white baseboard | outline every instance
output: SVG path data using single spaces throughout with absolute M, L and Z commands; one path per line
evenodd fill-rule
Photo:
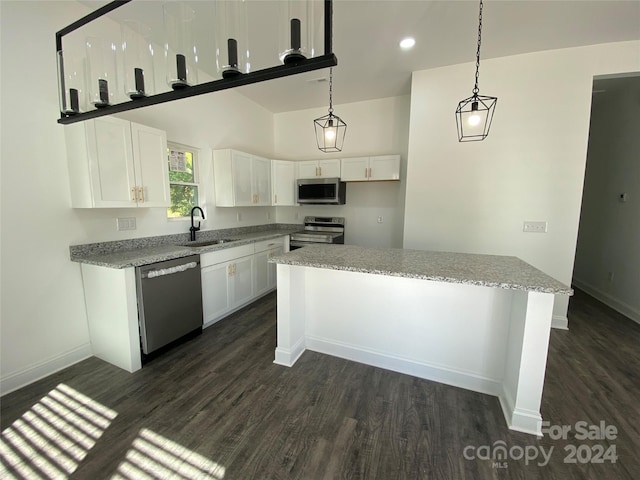
M 384 353 L 320 337 L 306 336 L 306 347 L 310 350 L 405 374 L 449 385 L 495 396 L 499 396 L 502 391 L 501 382 L 496 380 L 466 372 L 451 369 L 443 366 L 421 362 Z
M 527 411 L 515 407 L 514 401 L 507 389 L 503 387 L 499 399 L 504 416 L 509 429 L 542 437 L 542 433 L 541 429 L 542 423 L 542 418 L 539 412 Z
M 564 330 L 568 330 L 568 319 L 566 315 L 553 315 L 552 317 L 552 321 L 551 326 L 552 328 Z
M 87 343 L 68 351 L 37 363 L 7 375 L 0 380 L 0 394 L 5 395 L 63 369 L 88 358 L 93 355 L 91 343 Z
M 623 315 L 640 324 L 640 310 L 617 299 L 611 295 L 590 284 L 575 278 L 571 281 L 575 286 Z
M 305 340 L 302 336 L 291 349 L 285 349 L 281 347 L 277 347 L 275 352 L 275 356 L 274 363 L 277 364 L 289 367 L 293 366 L 305 350 Z

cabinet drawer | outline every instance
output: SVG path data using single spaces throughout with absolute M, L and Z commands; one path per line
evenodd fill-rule
M 254 244 L 249 244 L 240 246 L 217 251 L 200 254 L 201 268 L 208 266 L 233 260 L 244 256 L 253 255 L 254 251 Z
M 271 239 L 262 241 L 254 243 L 255 249 L 255 253 L 261 252 L 275 248 L 284 247 L 284 237 L 278 237 Z

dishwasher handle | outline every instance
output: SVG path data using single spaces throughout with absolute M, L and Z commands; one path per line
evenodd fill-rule
M 198 266 L 198 263 L 194 261 L 195 262 L 191 262 L 176 266 L 162 269 L 152 270 L 142 273 L 141 277 L 149 279 L 173 274 L 180 273 Z

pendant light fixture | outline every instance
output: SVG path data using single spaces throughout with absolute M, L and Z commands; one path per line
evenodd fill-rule
M 144 2 L 149 18 L 157 16 L 154 11 L 163 13 L 164 29 L 152 37 L 164 37 L 165 77 L 171 90 L 153 88 L 153 78 L 161 75 L 152 69 L 159 66 L 148 46 L 146 31 L 135 34 L 129 30 L 123 35 L 121 55 L 116 55 L 115 41 L 106 49 L 98 39 L 83 43 L 81 53 L 73 50 L 74 41 L 63 52 L 63 40 L 68 35 L 126 5 L 133 0 L 112 0 L 55 33 L 60 109 L 59 124 L 69 124 L 181 99 L 328 68 L 337 65 L 332 42 L 333 18 L 333 0 L 285 0 L 289 6 L 284 38 L 288 39 L 280 53 L 288 49 L 292 57 L 258 70 L 250 70 L 249 51 L 245 40 L 248 36 L 247 16 L 242 11 L 248 8 L 248 0 L 216 0 L 216 6 L 226 5 L 233 15 L 220 15 L 220 8 L 215 11 L 216 58 L 219 77 L 202 83 L 198 82 L 198 69 L 206 67 L 199 58 L 194 23 L 199 23 L 195 11 L 190 7 L 199 2 L 186 1 Z M 344 125 L 335 117 L 335 125 Z
M 329 78 L 329 104 L 328 115 L 315 119 L 314 124 L 318 148 L 325 153 L 332 152 L 338 152 L 342 151 L 347 125 L 343 120 L 333 114 L 332 99 L 332 87 L 333 69 L 331 66 Z
M 482 22 L 483 1 L 480 0 L 478 36 L 477 44 L 476 63 L 475 84 L 472 91 L 473 95 L 459 102 L 456 112 L 456 119 L 459 142 L 476 141 L 480 141 L 485 139 L 489 132 L 497 100 L 497 97 L 483 96 L 479 94 L 478 82 L 479 78 L 480 55 Z

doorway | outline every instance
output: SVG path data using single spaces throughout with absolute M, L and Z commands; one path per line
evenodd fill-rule
M 573 276 L 573 285 L 640 324 L 640 98 L 640 72 L 621 76 L 595 77 L 593 84 L 590 127 L 583 194 Z

